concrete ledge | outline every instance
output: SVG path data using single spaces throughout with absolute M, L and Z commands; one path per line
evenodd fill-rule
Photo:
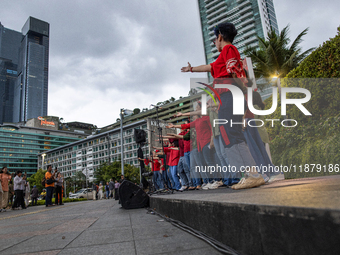
M 169 217 L 180 221 L 195 229 L 196 229 L 244 254 L 297 254 L 301 255 L 322 254 L 340 254 L 340 210 L 336 208 L 328 209 L 330 208 L 301 207 L 285 205 L 266 205 L 255 203 L 242 203 L 242 198 L 238 195 L 238 201 L 230 202 L 220 202 L 216 193 L 225 196 L 232 195 L 233 191 L 226 189 L 217 192 L 207 191 L 201 195 L 201 199 L 191 197 L 193 193 L 187 192 L 179 194 L 162 196 L 151 196 L 150 201 L 150 206 L 160 213 Z M 339 203 L 339 195 L 332 198 L 334 202 Z M 252 193 L 258 193 L 262 189 L 253 189 Z M 302 184 L 295 182 L 299 186 L 299 190 L 303 190 Z M 324 188 L 318 192 L 330 191 Z M 209 201 L 209 197 L 214 197 L 213 201 Z M 333 179 L 331 187 L 335 187 Z M 288 185 L 284 185 L 283 193 Z M 277 193 L 279 187 L 275 187 Z M 311 203 L 315 202 L 312 198 Z M 339 194 L 336 187 L 336 193 Z M 267 192 L 270 190 L 266 187 Z

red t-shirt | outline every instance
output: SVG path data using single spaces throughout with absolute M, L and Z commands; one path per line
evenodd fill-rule
M 232 74 L 234 73 L 245 83 L 247 83 L 246 77 L 245 73 L 243 69 L 243 64 L 241 60 L 240 54 L 235 46 L 230 44 L 223 47 L 222 51 L 216 61 L 210 64 L 211 66 L 211 74 L 214 78 L 213 86 L 215 87 L 215 84 L 231 84 L 235 81 L 232 78 Z M 230 91 L 227 89 L 218 89 L 217 87 L 216 91 L 220 94 Z M 223 79 L 216 79 L 218 78 L 225 78 Z
M 186 152 L 185 149 L 185 143 L 183 142 L 186 142 L 182 139 L 177 140 L 179 141 L 179 147 L 180 157 L 183 157 L 185 152 Z M 182 132 L 178 134 L 180 135 L 184 135 L 188 132 L 186 131 L 182 131 Z
M 206 144 L 210 143 L 212 134 L 212 130 L 209 116 L 201 116 L 203 117 L 199 118 L 192 122 L 188 124 L 182 124 L 181 127 L 183 129 L 195 128 L 196 130 L 196 138 L 198 151 L 200 152 Z
M 151 167 L 152 171 L 159 171 L 160 169 L 161 164 L 159 162 L 157 159 L 153 159 L 151 162 L 149 159 L 145 159 L 144 162 L 147 166 L 150 162 L 152 163 Z
M 246 75 L 243 69 L 243 63 L 241 59 L 240 55 L 236 47 L 232 44 L 224 46 L 219 56 L 215 62 L 211 63 L 211 74 L 214 78 L 213 86 L 215 87 L 215 84 L 232 84 L 234 81 L 231 74 L 235 73 L 239 79 L 243 80 L 243 83 L 247 83 Z M 245 118 L 254 118 L 254 116 L 247 108 Z M 229 89 L 217 89 L 216 90 L 220 95 L 224 93 L 229 91 Z
M 176 148 L 172 146 L 173 147 L 164 147 L 164 151 L 165 153 L 170 152 L 169 162 L 169 166 L 177 166 L 179 161 L 180 156 L 179 154 L 179 150 L 173 150 L 169 148 Z

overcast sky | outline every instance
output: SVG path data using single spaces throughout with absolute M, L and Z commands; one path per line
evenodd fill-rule
M 49 93 L 48 114 L 61 117 L 66 121 L 79 121 L 94 124 L 101 127 L 114 123 L 119 114 L 119 109 L 149 108 L 150 104 L 155 104 L 173 97 L 187 96 L 190 88 L 190 78 L 205 77 L 201 74 L 181 73 L 180 68 L 189 62 L 194 66 L 205 63 L 197 5 L 197 0 L 81 0 L 30 0 L 0 0 L 0 21 L 7 28 L 20 31 L 28 17 L 32 16 L 50 23 Z M 321 2 L 317 0 L 273 0 L 280 30 L 290 23 L 291 38 L 295 38 L 302 30 L 309 26 L 310 30 L 302 45 L 304 50 L 319 46 L 324 41 L 336 35 L 340 21 L 339 16 L 340 0 L 326 0 Z

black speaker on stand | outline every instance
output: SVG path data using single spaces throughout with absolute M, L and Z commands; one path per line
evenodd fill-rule
M 131 182 L 126 180 L 124 180 L 121 184 L 118 190 L 120 202 L 123 208 L 126 209 L 134 209 L 148 207 L 149 205 L 149 197 L 142 189 Z
M 146 142 L 146 132 L 144 130 L 140 129 L 134 129 L 134 135 L 135 141 L 137 144 L 141 144 Z

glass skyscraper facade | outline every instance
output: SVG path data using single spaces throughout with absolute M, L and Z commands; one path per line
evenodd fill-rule
M 12 122 L 13 120 L 13 107 L 14 91 L 14 87 L 17 76 L 17 65 L 15 64 L 10 60 L 0 58 L 0 124 L 4 123 L 5 122 Z
M 14 104 L 13 117 L 15 122 L 23 121 L 40 116 L 47 116 L 48 92 L 48 78 L 49 44 L 49 23 L 30 17 L 22 28 L 22 33 L 23 37 L 19 51 L 18 76 L 14 91 Z
M 230 22 L 234 24 L 239 34 L 235 38 L 233 43 L 238 49 L 242 58 L 244 57 L 243 52 L 247 47 L 259 47 L 257 36 L 264 38 L 272 27 L 278 34 L 278 29 L 275 12 L 272 0 L 198 0 L 198 4 L 205 54 L 207 64 L 214 62 L 219 55 L 219 53 L 212 42 L 216 36 L 214 35 L 213 28 L 217 25 L 224 22 Z
M 0 125 L 0 167 L 7 166 L 10 172 L 14 172 L 20 170 L 30 175 L 34 174 L 38 168 L 38 161 L 37 154 L 60 147 L 87 137 L 87 135 L 77 134 L 69 132 L 60 131 L 38 128 L 6 124 L 7 125 Z
M 19 50 L 21 43 L 22 37 L 23 37 L 21 33 L 10 29 L 6 28 L 0 23 L 0 125 L 4 122 L 13 122 L 13 110 L 14 88 L 18 72 L 17 71 L 18 66 Z

